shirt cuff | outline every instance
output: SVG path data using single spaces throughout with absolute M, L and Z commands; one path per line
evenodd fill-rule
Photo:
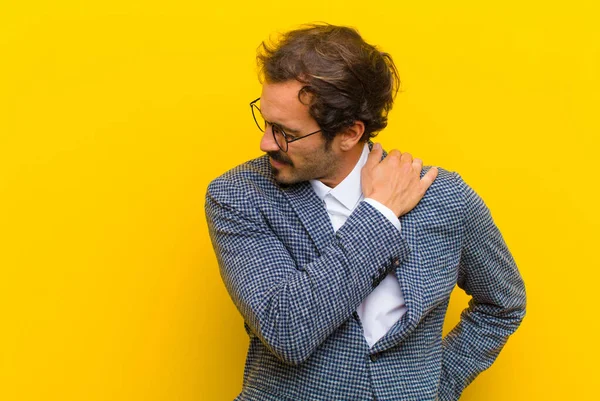
M 370 204 L 386 217 L 397 229 L 399 231 L 401 231 L 401 225 L 399 219 L 392 210 L 387 207 L 379 202 L 371 198 L 366 198 L 363 200 Z

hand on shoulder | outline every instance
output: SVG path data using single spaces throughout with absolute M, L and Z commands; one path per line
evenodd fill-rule
M 422 160 L 418 158 L 413 158 L 409 152 L 402 153 L 395 149 L 389 152 L 385 159 L 381 160 L 383 152 L 381 145 L 376 143 L 369 155 L 366 163 L 361 172 L 361 186 L 365 198 L 371 198 L 381 203 L 390 209 L 399 217 L 407 213 L 417 205 L 438 175 L 437 167 L 430 168 L 424 176 L 420 177 L 423 164 Z

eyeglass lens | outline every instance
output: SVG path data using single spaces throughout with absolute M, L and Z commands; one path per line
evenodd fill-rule
M 275 125 L 271 125 L 271 129 L 275 140 L 278 146 L 282 151 L 286 152 L 287 150 L 288 144 L 286 140 L 285 135 L 279 127 Z M 253 104 L 252 109 L 253 116 L 257 126 L 262 132 L 266 132 L 267 128 L 267 124 L 260 111 L 257 105 Z

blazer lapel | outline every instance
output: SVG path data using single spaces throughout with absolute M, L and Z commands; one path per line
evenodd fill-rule
M 395 269 L 395 274 L 399 281 L 407 310 L 400 320 L 393 325 L 385 336 L 380 339 L 372 348 L 371 352 L 380 352 L 396 345 L 405 338 L 414 330 L 421 319 L 423 311 L 423 300 L 422 259 L 420 254 L 416 226 L 416 221 L 420 217 L 414 213 L 410 212 L 400 217 L 402 235 L 408 243 L 410 250 L 408 257 Z
M 324 204 L 316 194 L 309 182 L 302 182 L 285 188 L 283 191 L 286 195 L 292 207 L 316 246 L 320 254 L 331 241 L 335 234 Z

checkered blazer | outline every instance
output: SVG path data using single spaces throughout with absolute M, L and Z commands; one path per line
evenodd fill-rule
M 513 259 L 484 202 L 456 173 L 440 168 L 438 176 L 416 207 L 401 218 L 401 233 L 369 203 L 361 202 L 342 227 L 335 233 L 324 205 L 307 182 L 285 187 L 274 182 L 268 158 L 263 156 L 236 167 L 211 182 L 207 191 L 205 208 L 210 235 L 224 283 L 235 305 L 243 317 L 249 343 L 242 390 L 235 400 L 243 401 L 366 400 L 457 400 L 465 387 L 494 361 L 509 336 L 516 330 L 524 316 L 526 299 L 524 285 Z M 389 272 L 394 272 L 400 283 L 408 311 L 371 349 L 366 342 L 356 308 Z M 442 328 L 451 292 L 456 284 L 472 297 L 457 326 L 443 338 Z

